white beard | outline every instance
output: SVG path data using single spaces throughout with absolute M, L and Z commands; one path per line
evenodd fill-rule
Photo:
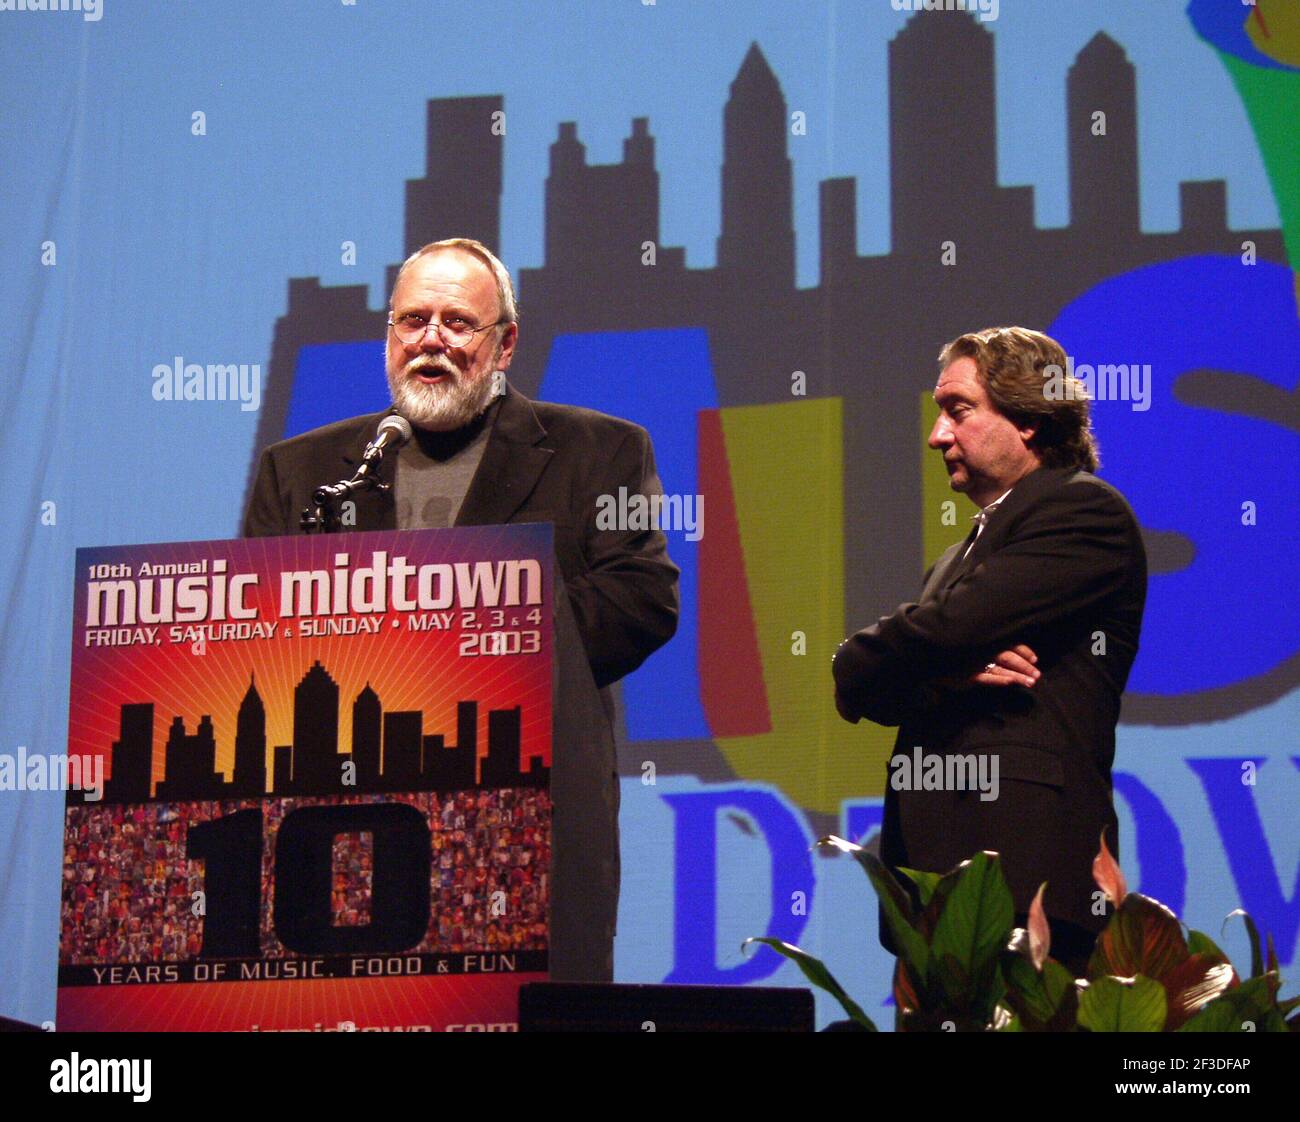
M 462 428 L 480 415 L 492 401 L 494 379 L 488 372 L 469 383 L 462 373 L 443 358 L 427 356 L 397 370 L 388 369 L 387 377 L 394 408 L 414 426 L 431 431 L 448 432 Z M 421 383 L 413 377 L 415 371 L 445 373 L 449 380 L 438 384 Z

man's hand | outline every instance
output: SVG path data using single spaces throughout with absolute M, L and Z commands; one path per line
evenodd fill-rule
M 1025 644 L 1017 645 L 996 655 L 994 660 L 966 680 L 972 684 L 1002 687 L 1014 685 L 1032 687 L 1041 676 L 1041 672 L 1036 668 L 1037 654 Z
M 975 673 L 967 676 L 951 675 L 934 680 L 934 684 L 943 690 L 959 692 L 975 686 L 1005 687 L 1015 685 L 1032 687 L 1042 674 L 1036 669 L 1037 654 L 1025 644 L 1017 645 L 996 655 L 994 659 Z
M 1037 654 L 1027 644 L 1018 644 L 1013 647 L 998 653 L 993 660 L 972 675 L 951 675 L 932 680 L 928 685 L 919 687 L 913 694 L 913 704 L 935 705 L 935 689 L 959 694 L 976 686 L 1003 687 L 1017 685 L 1032 688 L 1042 675 L 1036 666 Z M 864 715 L 850 705 L 838 687 L 835 694 L 836 707 L 840 716 L 851 723 L 857 723 Z M 928 693 L 930 699 L 917 702 L 917 697 L 923 697 Z M 871 718 L 885 724 L 878 715 Z

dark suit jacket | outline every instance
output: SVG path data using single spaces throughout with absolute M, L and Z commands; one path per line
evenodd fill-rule
M 834 658 L 835 697 L 842 716 L 900 726 L 894 756 L 921 747 L 926 754 L 971 755 L 997 753 L 1000 793 L 993 801 L 980 801 L 979 791 L 897 790 L 887 781 L 881 852 L 885 863 L 944 873 L 983 848 L 999 851 L 1018 912 L 1025 912 L 1041 881 L 1049 882 L 1044 904 L 1048 915 L 1096 932 L 1106 921 L 1093 913 L 1091 867 L 1103 826 L 1112 851 L 1118 855 L 1118 828 L 1111 798 L 1111 772 L 1121 697 L 1138 645 L 1147 579 L 1145 552 L 1136 518 L 1118 490 L 1087 472 L 1042 467 L 1017 482 L 963 561 L 967 540 L 947 551 L 927 574 L 921 598 L 845 640 Z M 1032 688 L 957 685 L 1000 651 L 1024 642 L 1036 652 L 1042 676 Z
M 508 384 L 479 466 L 455 520 L 458 526 L 553 521 L 556 555 L 597 686 L 602 688 L 631 672 L 675 633 L 678 611 L 677 568 L 667 556 L 665 536 L 659 531 L 597 530 L 596 498 L 627 488 L 629 493 L 661 494 L 649 433 L 633 423 L 585 408 L 531 401 Z M 299 516 L 319 484 L 350 476 L 386 411 L 337 422 L 265 448 L 242 528 L 245 537 L 299 533 Z M 358 499 L 354 531 L 394 529 L 397 521 L 392 493 L 367 492 Z
M 481 460 L 455 521 L 457 526 L 536 522 L 554 522 L 556 560 L 554 729 L 551 792 L 553 803 L 551 975 L 558 980 L 605 980 L 612 975 L 612 941 L 618 894 L 618 786 L 613 704 L 606 687 L 633 670 L 674 634 L 677 622 L 679 570 L 668 557 L 663 532 L 596 528 L 596 502 L 601 495 L 662 493 L 649 436 L 642 427 L 589 409 L 530 401 L 508 384 Z M 379 423 L 392 410 L 337 422 L 268 447 L 263 453 L 242 528 L 246 537 L 297 534 L 300 515 L 318 485 L 351 476 Z M 366 492 L 358 498 L 352 531 L 395 529 L 397 517 L 391 493 Z

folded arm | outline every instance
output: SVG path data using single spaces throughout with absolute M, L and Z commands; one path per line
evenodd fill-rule
M 966 677 L 997 653 L 1033 639 L 1042 630 L 1092 608 L 1113 594 L 1126 581 L 1132 560 L 1132 518 L 1124 504 L 1104 488 L 1082 481 L 1065 485 L 1042 499 L 1024 514 L 1008 541 L 949 588 L 918 604 L 907 604 L 844 641 L 833 661 L 837 709 L 849 721 L 865 717 L 883 724 L 897 724 L 916 707 L 934 703 L 953 676 Z

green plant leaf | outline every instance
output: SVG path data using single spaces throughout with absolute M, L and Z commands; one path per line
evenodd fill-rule
M 821 960 L 793 945 L 771 937 L 751 937 L 742 944 L 742 950 L 751 943 L 765 944 L 797 964 L 809 982 L 835 997 L 852 1020 L 873 1032 L 878 1031 L 876 1026 L 860 1007 L 850 998 Z
M 1094 1032 L 1160 1032 L 1164 1025 L 1166 1014 L 1166 997 L 1164 987 L 1153 979 L 1139 975 L 1129 978 L 1106 976 L 1092 981 L 1083 991 L 1079 999 L 1079 1025 Z
M 1062 964 L 1053 959 L 1048 959 L 1044 964 L 1042 974 L 1048 999 L 1059 1008 L 1066 1005 L 1077 1006 L 1078 989 L 1072 972 Z
M 1194 954 L 1172 970 L 1161 981 L 1168 997 L 1168 1013 L 1165 1030 L 1176 1031 L 1205 1004 L 1240 983 L 1231 963 L 1217 961 L 1206 955 Z
M 911 968 L 914 975 L 923 985 L 928 976 L 930 954 L 927 942 L 913 924 L 915 914 L 911 898 L 876 855 L 863 847 L 833 835 L 829 835 L 818 840 L 817 847 L 830 848 L 851 855 L 864 870 L 876 891 L 887 926 L 899 955 Z
M 1251 948 L 1251 969 L 1250 978 L 1254 979 L 1264 974 L 1264 965 L 1259 934 L 1258 930 L 1251 916 L 1243 909 L 1236 909 L 1225 916 L 1224 927 L 1233 916 L 1241 916 L 1247 930 Z
M 1111 976 L 1126 978 L 1141 975 L 1159 982 L 1190 956 L 1179 920 L 1169 908 L 1148 897 L 1130 892 L 1122 901 L 1098 939 L 1088 966 L 1089 979 Z
M 828 835 L 821 838 L 815 843 L 817 848 L 830 848 L 853 857 L 866 873 L 878 895 L 884 891 L 893 901 L 902 917 L 912 926 L 916 921 L 915 909 L 911 896 L 874 853 L 863 847 L 834 835 Z
M 1014 925 L 1014 905 L 996 853 L 981 852 L 958 868 L 953 886 L 942 906 L 931 942 L 931 958 L 942 964 L 940 971 L 950 1000 L 978 1009 L 980 996 L 987 998 L 988 983 L 998 956 L 1007 943 Z M 991 1006 L 984 1011 L 987 1017 L 994 1011 Z
M 1072 973 L 1061 964 L 1049 958 L 1044 962 L 1042 971 L 1034 969 L 1029 950 L 1018 952 L 1010 949 L 1002 954 L 1002 971 L 1005 984 L 1005 1001 L 1016 1013 L 1023 1031 L 1073 1031 L 1077 1026 L 1078 993 Z
M 1256 1031 L 1265 1032 L 1288 1032 L 1293 1031 L 1276 1007 L 1269 1010 L 1262 1020 Z
M 1228 962 L 1229 958 L 1216 943 L 1202 932 L 1195 930 L 1189 930 L 1187 937 L 1188 950 L 1192 954 L 1202 954 L 1222 962 Z
M 935 955 L 932 946 L 928 983 L 928 989 L 937 1010 L 945 1011 L 951 1014 L 968 1012 L 971 1007 L 974 987 L 970 975 L 962 963 L 953 954 Z
M 917 916 L 915 925 L 928 943 L 932 943 L 934 931 L 952 893 L 958 882 L 967 862 L 963 862 L 939 877 L 933 888 L 927 903 Z
M 1242 1027 L 1243 1021 L 1251 1018 L 1243 1018 L 1242 1014 L 1229 1003 L 1220 999 L 1209 1004 L 1176 1030 L 1180 1032 L 1211 1032 L 1218 1033 L 1243 1031 Z
M 1025 1029 L 1016 1013 L 1010 1013 L 1005 1020 L 1003 1020 L 994 1027 L 993 1031 L 1000 1032 L 1024 1032 Z
M 1287 1031 L 1287 1026 L 1275 1000 L 1274 979 L 1266 974 L 1247 980 L 1220 995 L 1184 1024 L 1179 1031 L 1239 1032 L 1244 1031 L 1266 1032 Z
M 898 1015 L 896 1019 L 896 1025 L 903 1013 L 920 1008 L 924 1003 L 922 999 L 925 989 L 923 985 L 919 985 L 912 975 L 911 969 L 900 959 L 896 959 L 892 991 L 893 998 Z
M 922 907 L 928 905 L 936 887 L 942 878 L 942 874 L 920 870 L 916 870 L 899 866 L 898 871 L 906 875 L 917 887 Z
M 886 922 L 899 957 L 907 964 L 923 989 L 929 976 L 930 950 L 923 936 L 913 927 L 890 889 L 892 885 L 884 879 L 889 875 L 883 867 L 878 871 L 869 871 L 869 875 L 876 890 Z

